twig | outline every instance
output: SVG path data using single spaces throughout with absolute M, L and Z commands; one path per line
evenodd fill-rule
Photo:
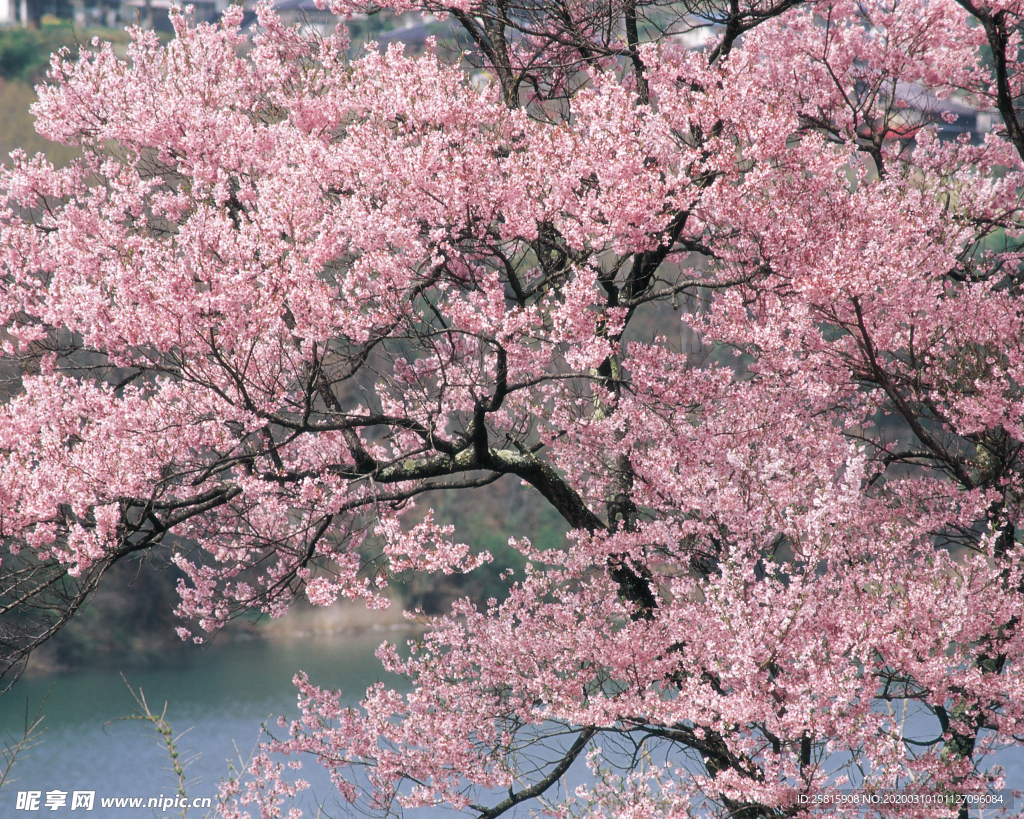
M 30 718 L 28 697 L 26 697 L 24 727 L 21 737 L 14 743 L 5 740 L 3 748 L 0 752 L 0 757 L 3 761 L 3 768 L 0 772 L 0 789 L 8 782 L 10 773 L 19 755 L 24 753 L 41 742 L 41 735 L 46 729 L 40 727 L 44 719 L 43 710 L 53 688 L 52 684 L 34 714 Z
M 178 742 L 191 728 L 174 737 L 172 725 L 166 720 L 167 701 L 159 715 L 154 714 L 148 705 L 141 687 L 136 691 L 128 682 L 123 673 L 122 677 L 137 706 L 131 715 L 117 718 L 104 724 L 104 728 L 115 722 L 140 720 L 149 723 L 159 736 L 162 743 L 165 747 L 172 764 L 172 770 L 178 781 L 177 793 L 185 802 L 187 795 L 185 785 L 186 776 L 185 768 L 189 762 L 182 762 L 177 746 Z M 187 819 L 187 808 L 183 806 L 181 816 Z

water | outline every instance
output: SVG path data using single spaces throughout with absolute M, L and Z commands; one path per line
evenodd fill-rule
M 297 669 L 305 670 L 314 684 L 342 690 L 345 700 L 354 704 L 378 678 L 401 688 L 402 681 L 384 675 L 373 653 L 386 635 L 372 632 L 361 636 L 306 637 L 275 641 L 220 642 L 206 649 L 185 646 L 164 664 L 123 670 L 129 685 L 142 690 L 152 711 L 159 714 L 167 702 L 166 716 L 177 734 L 187 731 L 177 744 L 187 766 L 188 797 L 213 797 L 232 760 L 238 769 L 260 739 L 260 725 L 266 721 L 277 734 L 276 717 L 297 715 L 297 693 L 291 681 Z M 0 818 L 35 815 L 79 815 L 68 810 L 31 814 L 16 810 L 17 791 L 95 791 L 97 796 L 171 797 L 178 785 L 168 756 L 156 732 L 140 721 L 111 722 L 130 715 L 135 704 L 117 667 L 51 675 L 24 676 L 0 701 L 0 730 L 6 739 L 20 734 L 27 697 L 32 712 L 52 686 L 46 705 L 42 743 L 18 760 L 12 775 L 17 780 L 0 790 Z M 308 816 L 317 816 L 316 804 L 332 801 L 334 790 L 323 771 L 310 760 L 300 774 L 314 786 L 300 801 Z M 1006 767 L 1008 787 L 1024 785 L 1024 754 L 1014 748 L 997 754 L 994 760 Z M 94 812 L 80 814 L 101 819 L 130 819 L 181 814 L 143 809 L 101 809 L 97 800 Z M 571 786 L 582 783 L 582 773 L 576 765 L 569 776 Z M 340 806 L 323 814 L 342 817 L 351 813 Z M 453 815 L 446 811 L 424 811 L 432 819 Z M 389 639 L 404 645 L 405 636 L 397 633 Z M 188 819 L 202 817 L 206 811 L 191 811 Z
M 297 669 L 305 670 L 314 684 L 342 690 L 349 702 L 356 702 L 379 677 L 393 685 L 398 681 L 385 677 L 373 653 L 384 638 L 379 632 L 361 636 L 314 637 L 284 641 L 218 643 L 205 650 L 192 646 L 180 650 L 168 664 L 122 670 L 134 690 L 141 688 L 152 711 L 158 715 L 167 702 L 166 718 L 177 734 L 187 731 L 178 742 L 181 758 L 188 761 L 186 784 L 189 798 L 215 796 L 218 783 L 228 775 L 230 762 L 247 759 L 258 741 L 263 721 L 281 734 L 274 724 L 278 715 L 297 716 L 297 692 L 291 681 Z M 51 675 L 24 676 L 0 701 L 0 730 L 7 741 L 22 734 L 26 697 L 33 712 L 52 685 L 46 704 L 42 742 L 18 760 L 11 774 L 17 781 L 0 790 L 0 816 L 33 815 L 14 810 L 17 790 L 95 791 L 97 801 L 102 796 L 171 796 L 178 786 L 167 751 L 154 729 L 139 721 L 110 722 L 130 715 L 136 706 L 117 667 Z M 315 765 L 305 765 L 301 775 L 312 782 L 317 800 L 330 795 L 331 786 Z M 153 811 L 109 810 L 109 814 L 125 819 L 153 815 Z M 105 818 L 98 802 L 92 816 Z

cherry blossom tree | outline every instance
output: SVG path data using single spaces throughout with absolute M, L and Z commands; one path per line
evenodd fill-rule
M 351 59 L 344 36 L 315 37 L 285 26 L 266 5 L 251 36 L 235 6 L 213 27 L 177 15 L 172 43 L 137 30 L 127 60 L 103 46 L 55 58 L 35 111 L 43 136 L 80 148 L 82 159 L 62 170 L 19 153 L 0 177 L 0 317 L 10 393 L 0 412 L 3 649 L 10 669 L 74 615 L 112 564 L 146 553 L 169 555 L 182 573 L 179 634 L 198 641 L 241 611 L 281 616 L 300 595 L 322 606 L 344 596 L 382 607 L 394 572 L 468 572 L 490 558 L 424 510 L 435 490 L 466 491 L 500 479 L 526 482 L 572 529 L 563 549 L 543 550 L 509 531 L 528 564 L 501 602 L 456 604 L 406 653 L 382 646 L 383 666 L 410 679 L 406 694 L 375 685 L 356 708 L 298 675 L 302 715 L 258 754 L 247 777 L 224 785 L 223 816 L 279 816 L 300 787 L 282 753 L 326 766 L 342 797 L 378 811 L 440 805 L 486 819 L 531 809 L 562 816 L 778 818 L 849 809 L 813 801 L 842 787 L 917 798 L 870 805 L 871 816 L 968 816 L 956 795 L 985 794 L 1006 784 L 990 755 L 1024 736 L 1021 534 L 1024 355 L 1020 190 L 1024 184 L 1020 4 L 1014 0 L 731 0 L 727 2 L 395 0 L 393 11 L 424 10 L 460 26 L 470 47 L 455 58 L 370 47 Z M 993 120 L 989 133 L 949 138 L 950 97 Z M 375 11 L 353 0 L 335 0 L 336 14 Z

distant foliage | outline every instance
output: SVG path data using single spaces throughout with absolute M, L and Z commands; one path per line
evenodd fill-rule
M 16 27 L 0 28 L 0 78 L 30 82 L 41 80 L 49 63 L 51 53 L 64 46 L 75 43 L 75 35 L 70 26 L 44 26 L 37 29 Z
M 44 24 L 38 28 L 0 27 L 0 79 L 26 82 L 32 84 L 43 81 L 51 59 L 51 54 L 66 48 L 70 57 L 76 57 L 81 47 L 92 48 L 91 43 L 94 36 L 103 42 L 108 42 L 123 50 L 131 38 L 124 29 L 75 29 L 69 22 Z

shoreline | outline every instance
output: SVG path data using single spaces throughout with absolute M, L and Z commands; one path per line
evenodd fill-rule
M 240 617 L 199 645 L 179 639 L 172 630 L 164 636 L 157 632 L 141 636 L 134 644 L 119 646 L 113 650 L 95 653 L 86 661 L 66 662 L 59 657 L 63 646 L 56 644 L 45 644 L 32 655 L 21 676 L 35 677 L 77 672 L 96 668 L 153 666 L 175 659 L 183 659 L 189 651 L 216 651 L 217 645 L 254 641 L 282 644 L 289 641 L 329 637 L 359 637 L 376 633 L 382 636 L 421 633 L 427 628 L 426 622 L 406 618 L 400 601 L 394 600 L 389 608 L 382 610 L 369 610 L 361 602 L 342 600 L 328 607 L 316 607 L 304 602 L 298 603 L 284 617 L 273 619 L 264 616 L 253 622 Z

